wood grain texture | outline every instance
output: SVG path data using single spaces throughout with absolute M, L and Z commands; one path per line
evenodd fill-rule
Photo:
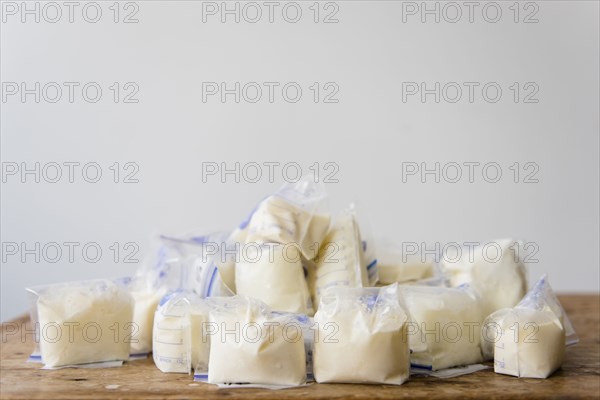
M 580 337 L 580 343 L 567 349 L 566 359 L 561 369 L 546 380 L 524 379 L 496 374 L 490 369 L 459 377 L 447 379 L 427 378 L 414 378 L 402 386 L 335 384 L 314 384 L 304 387 L 274 391 L 262 389 L 218 389 L 212 385 L 194 383 L 191 376 L 176 374 L 163 374 L 154 365 L 151 359 L 130 362 L 121 368 L 41 370 L 39 364 L 27 363 L 26 359 L 33 348 L 33 339 L 30 335 L 24 343 L 18 334 L 7 335 L 10 329 L 7 323 L 2 325 L 2 335 L 0 369 L 0 399 L 99 399 L 108 398 L 131 399 L 226 399 L 248 398 L 255 399 L 340 399 L 344 398 L 359 399 L 425 398 L 432 399 L 453 397 L 460 398 L 600 398 L 600 295 L 564 295 L 559 297 Z M 18 325 L 29 322 L 26 317 L 16 321 Z

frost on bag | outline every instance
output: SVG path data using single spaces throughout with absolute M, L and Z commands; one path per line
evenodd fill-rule
M 308 269 L 308 279 L 310 291 L 315 305 L 319 304 L 320 297 L 328 287 L 341 286 L 355 288 L 366 287 L 374 285 L 377 279 L 376 273 L 369 280 L 369 270 L 376 271 L 376 261 L 374 257 L 373 244 L 362 240 L 355 208 L 351 206 L 339 215 L 324 240 L 322 244 L 317 257 Z
M 128 292 L 113 281 L 102 279 L 96 280 L 64 283 L 28 288 L 32 305 L 31 320 L 35 325 L 39 342 L 39 354 L 46 367 L 56 367 L 112 361 L 123 361 L 129 359 L 130 339 L 132 332 L 132 323 L 134 300 Z
M 468 287 L 454 288 L 411 286 L 400 286 L 401 293 L 411 318 L 411 328 L 409 334 L 409 340 L 411 351 L 411 364 L 416 367 L 435 371 L 441 369 L 478 363 L 483 360 L 480 345 L 481 323 L 483 319 L 480 307 L 474 293 Z
M 292 314 L 274 313 L 263 302 L 247 297 L 236 296 L 227 298 L 208 298 L 211 305 L 210 316 L 210 325 L 206 329 L 206 335 L 210 335 L 210 356 L 208 372 L 208 382 L 215 384 L 231 384 L 240 383 L 285 386 L 304 385 L 306 378 L 306 362 L 305 347 L 301 326 Z
M 502 308 L 512 307 L 518 303 L 525 294 L 527 290 L 526 269 L 522 259 L 523 249 L 522 243 L 511 239 L 503 239 L 476 247 L 470 251 L 464 248 L 460 254 L 445 254 L 440 263 L 442 270 L 448 278 L 451 286 L 456 287 L 465 283 L 470 284 L 480 297 L 484 317 Z
M 408 379 L 410 371 L 409 348 L 406 329 L 408 320 L 407 314 L 400 304 L 396 284 L 380 288 L 353 288 L 334 287 L 327 290 L 323 296 L 314 320 L 318 330 L 315 339 L 313 354 L 313 372 L 316 382 L 373 383 L 400 385 Z
M 577 343 L 578 339 L 569 319 L 552 290 L 545 275 L 539 279 L 531 290 L 514 308 L 498 310 L 486 319 L 482 333 L 482 339 L 484 354 L 487 359 L 494 358 L 494 370 L 498 373 L 521 377 L 538 378 L 546 378 L 561 366 L 564 359 L 565 347 Z
M 203 335 L 203 327 L 208 320 L 209 309 L 205 301 L 194 293 L 181 291 L 172 293 L 164 298 L 156 311 L 154 319 L 153 340 L 153 359 L 158 369 L 166 373 L 189 373 L 196 370 L 207 371 L 210 347 L 208 339 Z

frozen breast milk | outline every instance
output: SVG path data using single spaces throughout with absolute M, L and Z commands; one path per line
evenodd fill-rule
M 501 308 L 512 307 L 518 303 L 527 291 L 526 270 L 519 253 L 519 242 L 508 239 L 504 239 L 482 246 L 474 248 L 472 254 L 465 250 L 459 260 L 453 260 L 450 256 L 445 256 L 441 263 L 442 268 L 449 278 L 452 286 L 456 286 L 468 282 L 481 298 L 481 305 L 484 317 Z M 468 259 L 472 256 L 472 260 Z
M 421 255 L 417 254 L 402 254 L 402 252 L 384 248 L 380 252 L 378 249 L 377 260 L 379 279 L 380 284 L 391 284 L 395 282 L 401 283 L 410 282 L 426 279 L 433 277 L 434 271 L 434 261 L 422 260 Z
M 66 283 L 29 289 L 33 293 L 37 294 L 37 318 L 40 330 L 40 348 L 42 360 L 47 367 L 52 367 L 117 360 L 125 360 L 129 358 L 131 327 L 134 301 L 128 292 L 110 280 L 95 280 L 91 281 Z
M 338 287 L 327 290 L 321 299 L 321 303 L 314 319 L 318 332 L 315 338 L 313 357 L 313 372 L 316 382 L 375 383 L 400 385 L 408 379 L 410 370 L 409 346 L 406 331 L 407 315 L 398 303 L 397 285 L 380 288 L 354 289 Z
M 274 310 L 301 313 L 306 313 L 312 305 L 299 252 L 296 247 L 277 244 L 247 247 L 242 258 L 236 265 L 235 271 L 237 294 L 260 299 Z
M 358 225 L 353 214 L 348 212 L 341 215 L 325 238 L 314 264 L 314 268 L 309 269 L 309 286 L 313 300 L 313 304 L 318 304 L 323 291 L 330 287 L 341 286 L 356 288 L 368 286 L 368 279 L 366 267 L 363 262 L 362 244 Z
M 289 386 L 303 384 L 306 379 L 306 364 L 304 343 L 301 326 L 288 315 L 273 314 L 266 305 L 256 300 L 239 296 L 224 299 L 210 311 L 211 334 L 210 341 L 210 356 L 208 374 L 208 383 L 246 383 Z
M 298 245 L 304 257 L 308 259 L 314 258 L 318 250 L 314 243 L 320 243 L 326 233 L 329 226 L 329 216 L 325 214 L 315 214 L 311 211 L 297 206 L 284 198 L 275 195 L 267 198 L 261 202 L 249 221 L 246 242 L 265 243 L 276 243 L 285 244 L 292 243 Z
M 314 213 L 311 218 L 308 228 L 301 244 L 301 248 L 304 249 L 303 256 L 308 259 L 315 259 L 328 231 L 331 223 L 331 217 L 329 214 L 321 213 Z
M 152 350 L 152 333 L 154 317 L 157 307 L 164 294 L 163 290 L 143 288 L 138 288 L 130 292 L 134 300 L 134 309 L 132 323 L 133 321 L 132 330 L 133 332 L 130 353 L 134 355 L 149 354 Z
M 153 342 L 153 357 L 155 364 L 162 372 L 181 373 L 188 373 L 192 370 L 206 371 L 208 364 L 210 345 L 208 341 L 203 338 L 202 329 L 204 325 L 208 320 L 208 309 L 203 300 L 190 293 L 174 293 L 163 300 L 157 311 L 154 319 Z
M 549 376 L 560 367 L 563 361 L 565 352 L 565 331 L 561 323 L 553 313 L 546 311 L 540 311 L 524 308 L 515 308 L 504 313 L 501 318 L 493 317 L 496 321 L 499 337 L 494 346 L 494 372 L 521 377 L 538 378 L 545 378 Z M 489 337 L 495 339 L 496 332 Z
M 493 357 L 495 372 L 521 377 L 538 378 L 546 378 L 559 368 L 564 358 L 565 346 L 577 343 L 578 339 L 567 316 L 547 281 L 547 277 L 543 276 L 517 305 L 511 309 L 503 309 L 495 312 L 486 319 L 482 333 L 482 339 L 484 354 L 488 360 Z
M 409 335 L 409 341 L 412 352 L 411 357 L 411 363 L 416 366 L 434 370 L 477 363 L 483 361 L 480 345 L 481 326 L 483 318 L 476 298 L 463 289 L 421 286 L 402 286 L 400 290 L 412 320 Z
M 214 261 L 218 268 L 222 283 L 227 289 L 233 293 L 236 292 L 235 280 L 236 246 L 242 246 L 246 241 L 248 232 L 246 223 L 242 226 L 235 229 L 226 240 L 220 243 L 220 252 L 215 256 Z

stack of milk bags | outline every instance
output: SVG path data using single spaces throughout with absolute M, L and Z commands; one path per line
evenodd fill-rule
M 494 242 L 497 255 L 491 259 L 481 247 L 458 258 L 446 255 L 438 262 L 427 262 L 416 257 L 407 257 L 392 246 L 381 246 L 377 263 L 373 240 L 362 212 L 352 205 L 334 215 L 326 208 L 327 198 L 322 186 L 308 178 L 286 185 L 260 202 L 245 221 L 230 234 L 192 235 L 162 238 L 156 255 L 131 278 L 70 283 L 32 288 L 32 320 L 37 323 L 40 340 L 36 354 L 47 367 L 78 366 L 93 363 L 120 363 L 151 352 L 156 365 L 162 372 L 194 373 L 197 379 L 217 384 L 267 385 L 276 387 L 300 385 L 313 378 L 318 382 L 401 384 L 407 380 L 411 371 L 440 371 L 493 359 L 496 372 L 524 377 L 546 378 L 563 363 L 565 345 L 576 343 L 576 337 L 568 319 L 544 276 L 527 292 L 526 268 L 520 256 L 520 242 L 509 239 Z M 57 329 L 72 329 L 73 334 L 57 339 Z

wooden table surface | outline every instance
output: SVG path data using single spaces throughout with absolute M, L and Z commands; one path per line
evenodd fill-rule
M 490 369 L 454 378 L 445 379 L 417 377 L 400 386 L 339 384 L 314 384 L 303 387 L 275 391 L 263 389 L 220 389 L 208 384 L 194 383 L 191 376 L 179 374 L 163 374 L 155 367 L 151 359 L 130 362 L 120 368 L 40 370 L 40 364 L 27 363 L 26 359 L 33 348 L 33 339 L 30 334 L 26 342 L 22 343 L 19 335 L 6 335 L 4 323 L 2 327 L 2 333 L 0 369 L 0 399 L 87 399 L 108 398 L 131 399 L 176 399 L 249 398 L 256 399 L 279 398 L 325 399 L 419 398 L 431 399 L 452 397 L 503 398 L 600 398 L 600 295 L 564 295 L 560 298 L 580 338 L 580 343 L 567 349 L 566 359 L 561 369 L 547 379 L 524 379 L 496 374 Z M 24 318 L 17 323 L 28 321 Z

